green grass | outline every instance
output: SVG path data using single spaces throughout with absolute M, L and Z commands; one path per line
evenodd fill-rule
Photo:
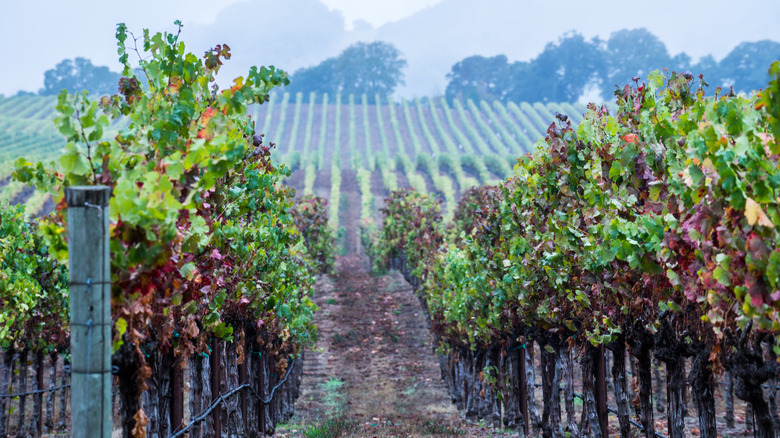
M 323 393 L 323 402 L 330 413 L 335 414 L 341 414 L 346 403 L 346 395 L 343 388 L 345 382 L 337 378 L 331 378 L 325 382 L 324 382 L 319 385 Z
M 348 420 L 342 417 L 334 417 L 326 420 L 319 424 L 310 426 L 302 431 L 303 436 L 307 438 L 334 438 L 342 436 L 348 433 L 355 428 L 356 424 L 354 421 Z

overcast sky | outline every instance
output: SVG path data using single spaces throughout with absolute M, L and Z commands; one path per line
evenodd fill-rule
M 136 0 L 129 2 L 110 0 L 0 0 L 2 13 L 0 17 L 0 94 L 11 95 L 20 90 L 36 91 L 43 86 L 43 73 L 65 58 L 84 57 L 118 72 L 114 36 L 116 23 L 123 22 L 140 35 L 142 28 L 173 31 L 172 21 L 180 18 L 185 24 L 183 39 L 196 54 L 218 43 L 227 43 L 233 48 L 233 58 L 225 68 L 225 76 L 244 75 L 249 66 L 273 64 L 291 72 L 335 55 L 355 41 L 386 40 L 397 46 L 407 59 L 406 84 L 399 92 L 406 96 L 440 93 L 446 85 L 445 76 L 452 64 L 467 56 L 505 54 L 512 60 L 528 60 L 537 55 L 548 42 L 571 30 L 606 39 L 610 33 L 623 28 L 646 27 L 664 42 L 672 55 L 684 51 L 695 59 L 707 54 L 722 58 L 740 42 L 764 39 L 780 40 L 780 0 L 655 0 L 649 3 L 618 0 L 484 0 L 477 2 L 473 0 Z

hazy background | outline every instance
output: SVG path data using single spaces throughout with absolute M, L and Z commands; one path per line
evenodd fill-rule
M 138 0 L 131 2 L 96 0 L 55 1 L 51 0 L 28 0 L 22 3 L 3 0 L 0 30 L 0 94 L 11 95 L 21 90 L 36 92 L 43 86 L 43 73 L 65 58 L 84 57 L 119 72 L 114 37 L 116 22 L 124 21 L 139 36 L 145 27 L 153 31 L 174 30 L 173 21 L 180 18 L 184 23 L 183 39 L 197 55 L 215 44 L 226 43 L 232 48 L 233 58 L 225 67 L 223 77 L 244 75 L 250 65 L 275 65 L 292 72 L 338 54 L 355 41 L 387 41 L 399 49 L 408 63 L 405 73 L 405 85 L 396 90 L 399 96 L 410 97 L 442 94 L 447 84 L 446 76 L 453 64 L 468 56 L 506 54 L 510 61 L 528 60 L 539 54 L 548 42 L 555 41 L 567 31 L 575 30 L 590 38 L 598 36 L 606 40 L 616 30 L 644 27 L 661 39 L 672 56 L 684 51 L 695 60 L 710 53 L 719 61 L 740 42 L 769 39 L 780 42 L 780 2 L 773 0 L 714 0 L 700 1 L 658 0 L 650 2 L 559 0 L 554 2 L 530 0 L 345 0 Z

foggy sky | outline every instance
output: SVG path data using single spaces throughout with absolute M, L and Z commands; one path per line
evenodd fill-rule
M 742 41 L 780 40 L 780 2 L 772 0 L 733 0 L 626 2 L 622 0 L 560 0 L 553 2 L 542 0 L 290 0 L 138 0 L 131 2 L 118 2 L 114 0 L 28 0 L 21 2 L 3 0 L 0 30 L 0 94 L 13 95 L 19 90 L 36 91 L 43 86 L 43 73 L 63 59 L 81 56 L 119 72 L 114 37 L 116 23 L 123 21 L 138 35 L 145 28 L 174 31 L 173 21 L 180 18 L 184 23 L 183 39 L 191 50 L 200 56 L 207 47 L 227 42 L 233 50 L 233 57 L 219 74 L 227 81 L 237 75 L 244 75 L 251 65 L 275 65 L 291 72 L 337 54 L 352 42 L 382 40 L 395 44 L 407 60 L 406 84 L 398 94 L 409 97 L 442 93 L 446 85 L 446 74 L 454 63 L 468 56 L 506 54 L 510 60 L 528 60 L 540 53 L 545 44 L 574 29 L 589 38 L 596 36 L 605 39 L 617 29 L 645 27 L 661 39 L 672 56 L 684 51 L 695 60 L 709 53 L 719 60 Z

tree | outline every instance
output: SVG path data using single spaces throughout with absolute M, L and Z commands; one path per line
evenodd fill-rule
M 581 96 L 587 86 L 594 81 L 598 82 L 605 72 L 605 63 L 599 40 L 586 41 L 580 33 L 572 32 L 562 36 L 557 43 L 548 43 L 542 53 L 527 66 L 518 65 L 511 85 L 513 89 L 508 92 L 509 100 L 520 101 L 541 101 L 574 102 Z
M 489 58 L 476 55 L 464 59 L 455 64 L 447 75 L 449 82 L 446 89 L 445 94 L 448 101 L 457 98 L 464 101 L 470 99 L 475 101 L 484 100 L 503 100 L 507 91 L 507 85 L 511 78 L 511 68 L 505 55 L 499 55 Z
M 766 40 L 755 42 L 743 42 L 733 49 L 719 64 L 720 76 L 712 85 L 721 86 L 733 86 L 736 91 L 748 92 L 766 87 L 769 76 L 767 66 L 776 60 L 780 59 L 780 43 Z
M 532 61 L 508 63 L 506 56 L 500 55 L 493 57 L 471 56 L 455 64 L 447 77 L 450 81 L 446 90 L 446 96 L 449 101 L 455 98 L 462 99 L 516 101 L 576 101 L 582 94 L 587 86 L 601 77 L 604 71 L 604 63 L 600 40 L 586 41 L 582 35 L 577 33 L 564 34 L 557 43 L 548 43 L 542 53 Z
M 371 43 L 360 42 L 348 47 L 339 56 L 327 59 L 318 65 L 301 69 L 295 72 L 291 79 L 292 88 L 294 92 L 302 92 L 306 97 L 311 92 L 335 94 L 339 93 L 348 94 L 366 94 L 370 96 L 392 94 L 397 86 L 404 83 L 402 69 L 406 67 L 407 62 L 401 58 L 401 53 L 392 45 L 385 42 L 378 41 Z
M 670 63 L 671 59 L 663 42 L 657 37 L 644 28 L 630 30 L 624 29 L 611 34 L 607 42 L 604 56 L 607 62 L 607 69 L 602 94 L 605 100 L 611 100 L 616 88 L 631 82 L 632 78 L 637 76 L 646 79 L 650 71 L 671 67 Z
M 44 87 L 39 91 L 39 95 L 57 95 L 63 89 L 67 89 L 69 93 L 76 93 L 86 89 L 91 94 L 103 95 L 116 93 L 119 80 L 121 76 L 117 73 L 111 71 L 105 66 L 94 66 L 90 60 L 78 57 L 74 60 L 66 59 L 57 64 L 54 68 L 45 72 Z

